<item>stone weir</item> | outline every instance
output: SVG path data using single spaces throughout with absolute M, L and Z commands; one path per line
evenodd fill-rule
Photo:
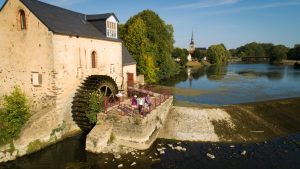
M 95 126 L 90 132 L 87 136 L 86 141 L 86 150 L 90 152 L 97 153 L 124 153 L 134 149 L 143 150 L 148 149 L 156 139 L 161 129 L 165 122 L 169 112 L 172 106 L 173 101 L 173 97 L 171 96 L 163 102 L 149 113 L 144 116 L 138 114 L 128 115 L 122 115 L 118 113 L 100 113 L 98 116 L 98 122 Z

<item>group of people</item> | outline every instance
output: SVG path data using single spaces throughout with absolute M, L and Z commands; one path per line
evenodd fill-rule
M 151 100 L 149 94 L 148 94 L 144 97 L 137 97 L 137 95 L 134 95 L 134 96 L 131 101 L 131 105 L 133 110 L 138 109 L 138 111 L 140 114 L 143 113 L 142 110 L 144 108 L 146 108 L 149 112 L 151 104 Z

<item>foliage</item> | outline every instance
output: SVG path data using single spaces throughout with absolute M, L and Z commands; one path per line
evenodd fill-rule
M 125 45 L 133 56 L 137 63 L 137 69 L 138 73 L 144 74 L 146 76 L 150 75 L 146 75 L 156 70 L 145 69 L 145 56 L 152 56 L 154 62 L 155 67 L 151 67 L 154 69 L 158 69 L 161 71 L 157 72 L 156 78 L 149 78 L 145 80 L 161 79 L 164 78 L 169 77 L 177 73 L 177 68 L 175 62 L 171 59 L 171 55 L 173 48 L 174 39 L 173 38 L 173 29 L 172 25 L 165 24 L 165 22 L 154 12 L 150 10 L 145 10 L 132 17 L 127 21 L 125 25 L 120 28 L 121 32 L 121 36 L 120 36 L 123 40 Z
M 287 58 L 287 54 L 288 50 L 285 46 L 281 45 L 276 45 L 278 46 L 272 46 L 269 53 L 270 53 L 270 62 L 273 63 L 277 63 L 282 61 L 282 60 Z
M 288 48 L 283 45 L 275 45 L 271 43 L 259 43 L 254 42 L 247 44 L 236 49 L 235 54 L 235 56 L 240 57 L 253 57 L 249 60 L 254 61 L 263 61 L 267 59 L 261 59 L 264 58 L 270 58 L 270 62 L 280 62 L 283 60 L 281 59 L 286 59 L 288 54 Z
M 187 49 L 175 48 L 172 53 L 172 58 L 174 59 L 178 58 L 180 59 L 179 63 L 181 66 L 185 66 L 185 64 L 186 64 L 188 60 L 187 59 L 188 53 Z
M 263 47 L 257 43 L 255 42 L 251 42 L 253 43 L 246 44 L 246 45 L 241 47 L 237 49 L 238 51 L 238 52 L 242 53 L 243 56 L 242 57 L 246 56 L 249 57 L 266 57 L 265 51 Z
M 291 48 L 288 52 L 287 57 L 288 55 L 288 59 L 295 60 L 300 60 L 300 44 L 296 45 L 295 44 L 294 48 Z
M 11 94 L 9 95 L 5 95 L 4 98 L 4 105 L 3 103 L 4 108 L 0 110 L 0 145 L 7 143 L 9 141 L 18 137 L 21 130 L 24 125 L 28 120 L 30 116 L 30 111 L 27 98 L 26 97 L 19 87 L 15 87 Z
M 89 121 L 94 124 L 97 122 L 97 114 L 103 111 L 104 109 L 104 99 L 103 95 L 101 95 L 96 91 L 94 91 L 90 93 L 88 97 L 88 107 L 86 111 L 86 115 Z
M 225 64 L 227 63 L 230 56 L 230 52 L 226 50 L 226 49 L 223 44 L 219 44 L 217 45 L 213 45 L 208 48 L 207 53 L 207 57 L 209 58 L 207 58 L 210 62 L 212 64 L 218 65 Z
M 156 74 L 159 72 L 159 68 L 157 68 L 155 67 L 154 58 L 151 56 L 145 56 L 142 58 L 144 63 L 145 63 L 145 72 L 148 72 L 146 73 L 145 74 L 145 80 L 148 82 L 152 83 L 156 82 L 158 78 L 157 78 Z
M 195 59 L 200 60 L 205 57 L 204 52 L 205 51 L 202 51 L 198 48 L 196 48 L 194 52 L 192 57 Z

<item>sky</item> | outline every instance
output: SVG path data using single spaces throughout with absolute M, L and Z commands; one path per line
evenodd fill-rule
M 114 12 L 120 21 L 120 23 L 124 23 L 132 16 L 143 10 L 148 9 L 155 11 L 167 24 L 172 24 L 174 28 L 174 36 L 175 42 L 174 46 L 183 48 L 187 48 L 190 42 L 192 32 L 194 32 L 194 40 L 197 47 L 208 47 L 214 44 L 223 43 L 229 49 L 238 47 L 251 42 L 282 44 L 292 48 L 296 44 L 300 44 L 300 0 L 183 0 L 106 0 L 41 0 L 44 2 L 86 14 L 96 14 L 110 12 Z M 0 0 L 1 7 L 5 0 Z

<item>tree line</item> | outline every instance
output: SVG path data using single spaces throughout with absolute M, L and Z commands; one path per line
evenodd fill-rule
M 196 48 L 194 52 L 192 54 L 192 58 L 199 61 L 205 58 L 212 64 L 221 65 L 219 64 L 224 64 L 228 63 L 229 57 L 230 59 L 231 54 L 226 48 L 224 44 L 215 44 L 217 45 L 212 45 L 206 50 L 207 49 Z M 187 49 L 179 48 L 175 48 L 172 53 L 173 60 L 174 59 L 178 58 L 180 59 L 179 63 L 182 67 L 183 66 L 187 63 L 187 59 L 188 53 Z
M 294 46 L 293 48 L 289 48 L 283 45 L 275 45 L 271 43 L 260 43 L 252 42 L 237 48 L 238 49 L 231 49 L 230 52 L 232 57 L 238 57 L 243 59 L 244 58 L 249 57 L 253 58 L 253 61 L 260 60 L 260 58 L 268 58 L 271 63 L 278 63 L 282 61 L 283 59 L 296 60 L 300 60 L 300 46 L 299 44 Z

